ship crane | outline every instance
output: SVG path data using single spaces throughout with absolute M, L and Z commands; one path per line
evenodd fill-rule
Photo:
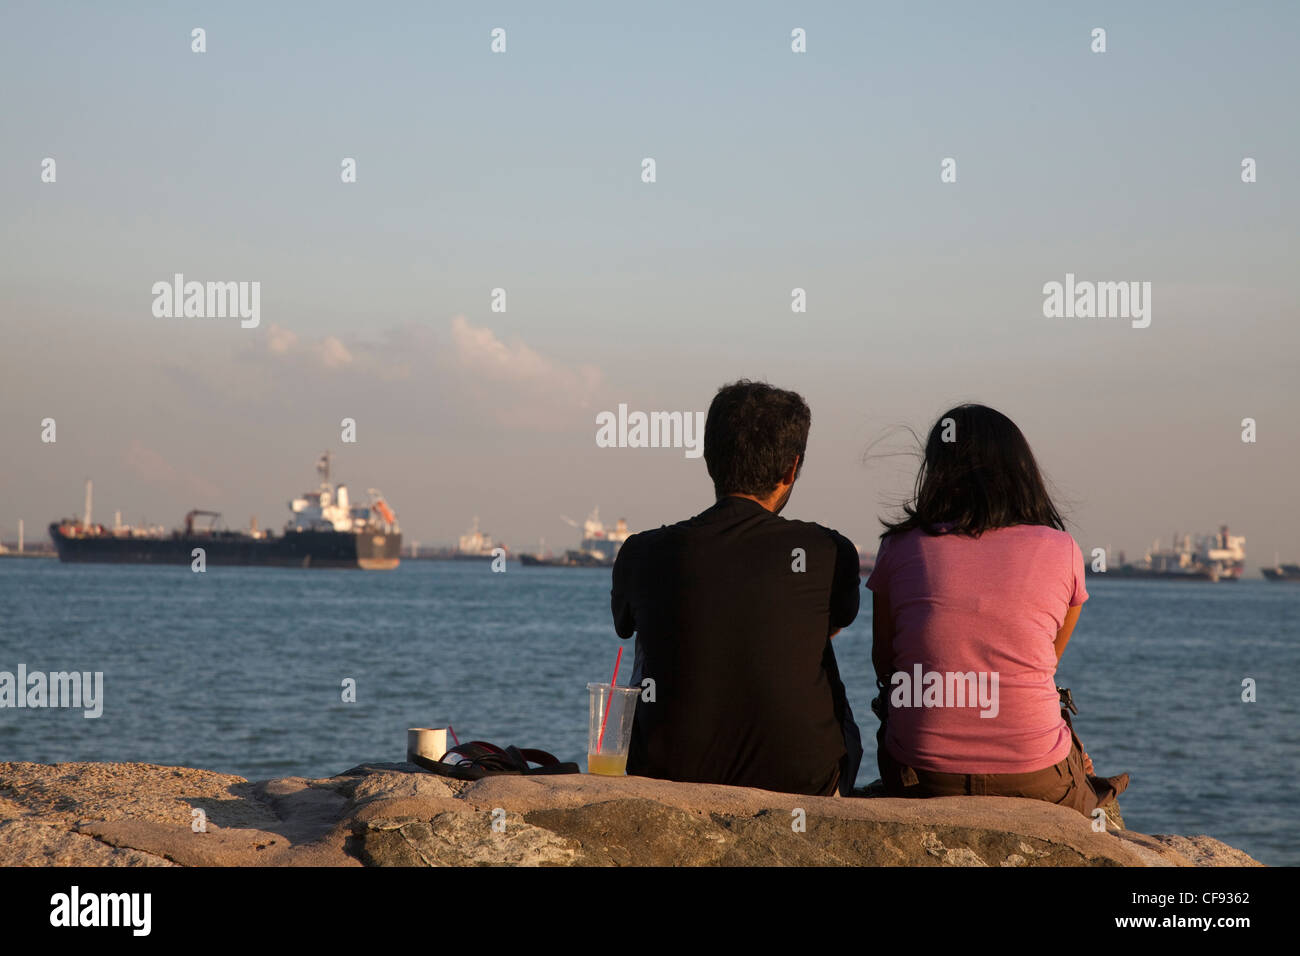
M 207 510 L 194 509 L 188 512 L 185 517 L 185 527 L 187 536 L 194 534 L 194 519 L 198 516 L 207 516 L 212 519 L 207 530 L 210 535 L 213 531 L 215 526 L 216 520 L 221 517 L 221 513 Z
M 599 509 L 597 505 L 582 524 L 565 515 L 560 515 L 561 520 L 572 527 L 581 530 L 586 537 L 603 538 L 605 534 L 604 526 L 599 517 Z

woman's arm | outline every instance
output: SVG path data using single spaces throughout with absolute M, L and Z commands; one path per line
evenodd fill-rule
M 887 595 L 873 591 L 873 623 L 872 660 L 877 679 L 888 686 L 893 669 L 893 654 L 894 624 Z
M 1069 608 L 1062 626 L 1059 630 L 1054 642 L 1056 657 L 1059 662 L 1074 629 L 1080 614 L 1082 605 L 1077 605 Z

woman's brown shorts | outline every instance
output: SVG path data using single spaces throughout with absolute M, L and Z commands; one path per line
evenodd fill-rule
M 897 797 L 931 797 L 977 795 L 990 795 L 1036 799 L 1071 808 L 1090 818 L 1094 809 L 1108 805 L 1127 785 L 1127 774 L 1114 778 L 1089 777 L 1084 768 L 1082 747 L 1073 732 L 1071 748 L 1067 757 L 1055 765 L 1028 773 L 964 774 L 939 772 L 909 768 L 897 761 L 884 744 L 883 731 L 878 734 L 878 764 L 887 795 Z

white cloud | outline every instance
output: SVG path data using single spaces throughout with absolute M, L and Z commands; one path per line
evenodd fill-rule
M 476 326 L 460 315 L 449 321 L 449 340 L 424 323 L 409 322 L 357 336 L 304 336 L 272 323 L 259 350 L 262 361 L 277 363 L 276 379 L 285 382 L 304 376 L 307 390 L 322 382 L 321 368 L 336 375 L 363 376 L 368 382 L 407 383 L 421 401 L 433 400 L 467 419 L 507 426 L 551 430 L 588 426 L 588 414 L 603 383 L 602 371 L 590 364 L 559 362 L 519 340 L 503 341 L 492 328 Z
M 131 473 L 147 484 L 169 488 L 175 492 L 192 498 L 201 504 L 220 500 L 222 493 L 220 488 L 200 475 L 174 465 L 160 453 L 144 444 L 138 439 L 133 439 L 122 453 L 122 460 Z
M 266 337 L 266 349 L 272 355 L 288 359 L 314 363 L 328 369 L 338 369 L 352 364 L 354 360 L 352 351 L 338 338 L 331 335 L 315 341 L 307 341 L 300 344 L 299 336 L 292 331 L 274 323 L 269 326 Z
M 543 427 L 572 421 L 572 412 L 589 406 L 604 377 L 598 368 L 585 364 L 566 366 L 542 355 L 522 341 L 503 343 L 490 328 L 473 326 L 463 316 L 455 316 L 450 324 L 456 364 L 483 403 L 494 408 L 496 417 L 505 423 Z
M 337 368 L 350 364 L 353 360 L 352 355 L 339 339 L 333 336 L 328 336 L 313 348 L 320 363 L 327 368 Z
M 286 354 L 295 348 L 298 338 L 295 333 L 272 322 L 267 333 L 267 348 L 273 354 L 281 355 Z

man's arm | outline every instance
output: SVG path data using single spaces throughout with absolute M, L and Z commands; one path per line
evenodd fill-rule
M 634 634 L 636 627 L 628 586 L 632 559 L 631 548 L 635 535 L 627 539 L 620 548 L 613 567 L 612 575 L 611 608 L 615 630 L 619 637 L 626 639 Z
M 836 553 L 830 605 L 829 637 L 833 637 L 843 628 L 851 624 L 857 616 L 860 605 L 860 576 L 858 550 L 848 538 L 831 530 L 831 535 L 836 547 Z

